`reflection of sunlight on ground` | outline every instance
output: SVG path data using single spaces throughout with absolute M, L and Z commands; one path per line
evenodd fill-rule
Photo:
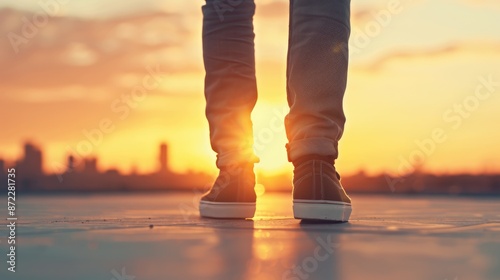
M 287 194 L 290 198 L 290 200 L 283 199 L 283 194 L 279 194 L 279 195 L 271 193 L 267 193 L 260 195 L 257 199 L 257 207 L 255 215 L 253 218 L 254 221 L 258 220 L 262 220 L 281 219 L 291 218 L 290 210 L 292 206 L 291 201 L 291 194 Z

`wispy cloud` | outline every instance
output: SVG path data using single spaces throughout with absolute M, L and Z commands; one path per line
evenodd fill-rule
M 438 57 L 453 54 L 467 52 L 478 54 L 491 54 L 500 56 L 500 42 L 475 42 L 473 43 L 465 42 L 463 43 L 458 43 L 426 49 L 418 50 L 419 49 L 411 50 L 406 50 L 394 51 L 378 57 L 368 63 L 356 65 L 356 68 L 367 71 L 380 71 L 388 63 L 392 61 L 399 60 L 424 59 Z
M 200 62 L 191 55 L 189 45 L 193 33 L 189 26 L 184 24 L 179 15 L 159 12 L 102 20 L 95 20 L 66 17 L 51 17 L 46 25 L 38 28 L 28 42 L 20 44 L 18 53 L 14 52 L 12 42 L 5 35 L 0 42 L 0 88 L 7 89 L 34 87 L 43 88 L 77 86 L 91 87 L 100 86 L 108 86 L 121 87 L 115 83 L 118 77 L 143 73 L 145 64 L 159 63 L 164 71 L 175 70 L 185 71 L 200 70 Z M 25 19 L 33 18 L 32 14 L 3 8 L 0 12 L 0 31 L 2 35 L 15 34 L 22 36 L 26 23 Z M 177 63 L 179 57 L 183 57 L 183 63 Z

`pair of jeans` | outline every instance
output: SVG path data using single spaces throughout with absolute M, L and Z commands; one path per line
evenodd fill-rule
M 332 156 L 336 159 L 338 155 L 338 143 L 343 133 L 345 118 L 343 110 L 343 99 L 347 78 L 348 54 L 348 40 L 350 32 L 350 0 L 290 0 L 289 38 L 287 60 L 287 99 L 290 110 L 285 119 L 285 125 L 288 142 L 287 146 L 288 160 L 293 161 L 303 156 L 311 155 Z M 253 0 L 207 0 L 203 8 L 203 55 L 206 74 L 205 81 L 206 115 L 209 124 L 211 147 L 217 154 L 217 167 L 246 162 L 259 162 L 253 151 L 253 130 L 250 116 L 257 99 L 257 88 L 255 67 L 253 18 L 255 11 L 255 4 Z

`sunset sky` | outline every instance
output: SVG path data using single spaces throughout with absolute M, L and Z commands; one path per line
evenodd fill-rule
M 11 163 L 22 155 L 22 143 L 29 139 L 43 148 L 46 172 L 55 172 L 71 151 L 84 150 L 85 154 L 98 156 L 100 169 L 115 167 L 127 173 L 135 166 L 139 171 L 148 172 L 156 169 L 159 142 L 169 142 L 171 167 L 176 171 L 196 170 L 213 172 L 215 156 L 208 141 L 208 127 L 204 114 L 203 84 L 204 80 L 201 46 L 201 1 L 154 0 L 114 1 L 72 1 L 54 6 L 55 0 L 36 1 L 1 0 L 0 5 L 0 116 L 1 122 L 0 157 Z M 408 1 L 354 0 L 352 6 L 351 60 L 345 102 L 347 120 L 345 133 L 340 144 L 339 170 L 345 174 L 355 173 L 362 169 L 372 174 L 385 171 L 397 174 L 407 170 L 407 162 L 423 159 L 422 168 L 427 171 L 441 173 L 470 172 L 500 172 L 500 2 L 496 0 L 412 0 Z M 278 118 L 281 124 L 287 110 L 285 84 L 285 65 L 288 31 L 288 0 L 257 0 L 255 23 L 259 100 L 253 114 L 256 152 L 261 158 L 258 169 L 270 173 L 292 170 L 286 160 L 284 127 L 272 130 L 271 120 Z M 152 86 L 135 99 L 131 96 L 145 78 Z M 103 137 L 88 139 L 99 130 Z M 53 3 L 44 8 L 39 3 Z

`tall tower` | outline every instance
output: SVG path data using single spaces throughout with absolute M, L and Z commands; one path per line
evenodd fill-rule
M 42 155 L 41 151 L 37 147 L 30 143 L 26 143 L 24 146 L 24 157 L 22 160 L 22 165 L 24 174 L 29 177 L 34 177 L 42 175 Z
M 159 160 L 160 162 L 160 173 L 164 173 L 168 172 L 168 147 L 166 143 L 161 143 L 160 146 Z
M 68 159 L 67 165 L 66 169 L 67 168 L 66 172 L 74 172 L 75 166 L 75 160 L 74 156 L 70 154 L 67 159 Z

